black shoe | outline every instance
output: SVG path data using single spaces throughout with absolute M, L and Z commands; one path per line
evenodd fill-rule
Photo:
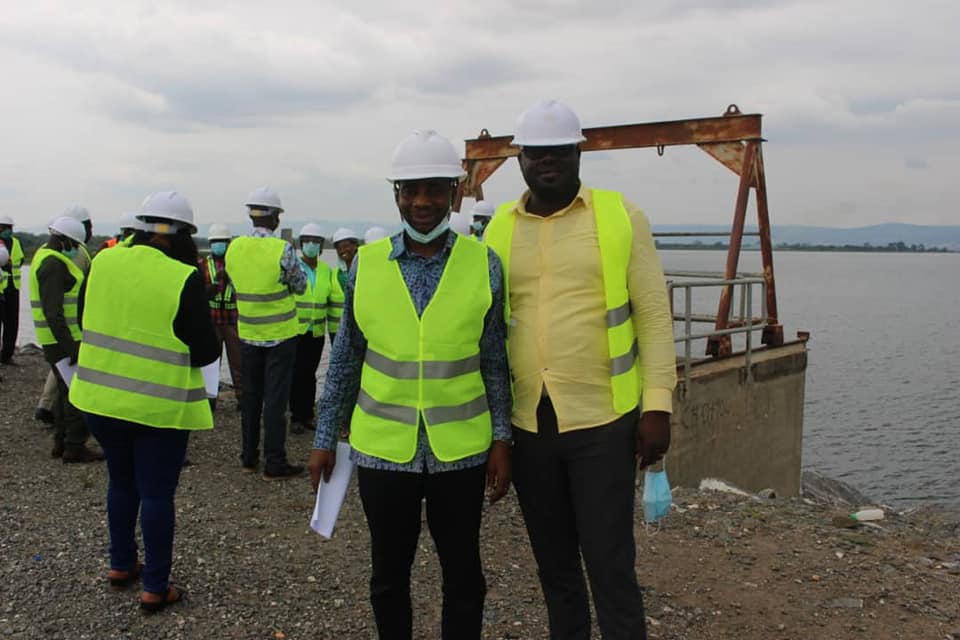
M 49 410 L 45 408 L 37 407 L 34 413 L 34 419 L 49 425 L 53 424 L 55 419 L 53 413 Z
M 263 475 L 264 479 L 269 481 L 285 479 L 300 476 L 304 473 L 304 467 L 301 465 L 292 465 L 288 463 L 274 467 L 265 467 Z
M 64 440 L 55 440 L 51 453 L 51 458 L 62 458 L 64 451 Z
M 245 473 L 252 473 L 258 470 L 259 462 L 255 461 L 253 462 L 242 462 L 241 466 L 241 470 Z

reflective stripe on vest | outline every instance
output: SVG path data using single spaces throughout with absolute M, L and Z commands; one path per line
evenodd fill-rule
M 191 366 L 189 347 L 174 334 L 173 323 L 178 312 L 183 287 L 195 269 L 172 259 L 149 245 L 136 245 L 122 251 L 101 251 L 92 265 L 87 284 L 84 312 L 84 330 L 79 354 L 77 375 L 70 388 L 70 401 L 82 411 L 155 427 L 196 430 L 212 428 L 212 418 L 200 369 Z
M 416 453 L 420 420 L 424 422 L 430 448 L 439 461 L 454 461 L 488 450 L 492 439 L 492 425 L 480 368 L 479 344 L 487 311 L 492 303 L 487 248 L 468 238 L 457 238 L 431 300 L 419 318 L 396 260 L 389 260 L 392 243 L 372 243 L 359 249 L 353 309 L 357 324 L 368 344 L 362 369 L 361 388 L 351 421 L 351 445 L 360 452 L 397 463 L 409 462 Z
M 13 237 L 11 247 L 9 261 L 11 269 L 11 276 L 13 287 L 18 291 L 21 287 L 21 269 L 24 257 L 22 246 L 18 238 Z
M 222 309 L 230 311 L 237 309 L 233 285 L 229 279 L 223 292 L 218 291 L 214 298 L 209 300 L 209 305 L 212 310 L 218 310 Z M 212 256 L 207 256 L 206 263 L 209 280 L 210 284 L 217 284 L 217 271 L 215 262 Z
M 58 341 L 54 335 L 44 314 L 39 288 L 37 273 L 44 262 L 50 259 L 61 260 L 74 280 L 74 284 L 69 291 L 64 292 L 63 303 L 63 313 L 67 326 L 74 341 L 80 341 L 81 337 L 78 312 L 79 294 L 84 278 L 83 272 L 69 259 L 60 252 L 49 249 L 45 243 L 35 253 L 29 274 L 30 284 L 29 288 L 31 309 L 38 345 L 56 345 Z
M 331 270 L 330 281 L 330 291 L 327 312 L 327 320 L 328 330 L 331 335 L 335 335 L 338 331 L 340 319 L 342 318 L 345 298 L 345 294 L 339 279 L 340 268 Z
M 623 415 L 639 404 L 642 380 L 639 374 L 638 346 L 630 308 L 627 277 L 633 237 L 632 225 L 623 202 L 622 193 L 592 188 L 591 192 L 603 277 L 613 409 Z M 485 233 L 485 241 L 497 254 L 503 264 L 507 290 L 505 309 L 509 335 L 509 299 L 510 261 L 514 228 L 518 214 L 515 210 L 516 201 L 500 204 Z
M 246 237 L 236 238 L 229 244 L 225 258 L 225 269 L 233 284 L 238 308 L 238 332 L 241 339 L 253 341 L 283 340 L 294 337 L 300 332 L 295 297 L 280 280 L 281 272 L 280 261 L 287 245 L 284 240 L 270 237 Z

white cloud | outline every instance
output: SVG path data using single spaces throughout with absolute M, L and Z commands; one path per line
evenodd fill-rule
M 266 182 L 278 188 L 296 217 L 394 219 L 396 215 L 383 177 L 394 144 L 410 129 L 430 125 L 455 140 L 474 136 L 485 126 L 494 134 L 509 133 L 518 112 L 538 98 L 553 96 L 572 104 L 587 126 L 717 115 L 733 101 L 745 112 L 764 112 L 772 214 L 776 223 L 836 223 L 840 211 L 849 225 L 909 218 L 913 222 L 949 223 L 960 192 L 943 168 L 960 135 L 960 53 L 950 38 L 960 24 L 960 5 L 954 2 L 682 0 L 577 2 L 553 0 L 434 3 L 285 3 L 192 1 L 68 3 L 64 0 L 15 5 L 0 15 L 0 66 L 10 98 L 0 103 L 0 119 L 13 124 L 0 163 L 3 206 L 31 224 L 71 201 L 84 201 L 101 221 L 114 220 L 151 190 L 176 187 L 192 198 L 202 223 L 242 214 L 241 201 L 250 188 Z M 663 159 L 651 151 L 624 152 L 584 159 L 584 178 L 598 185 L 623 188 L 659 221 L 727 223 L 737 183 L 732 174 L 696 149 L 669 149 Z M 508 163 L 487 186 L 490 199 L 514 198 L 522 186 L 515 163 Z M 923 172 L 908 167 L 918 158 L 929 164 Z

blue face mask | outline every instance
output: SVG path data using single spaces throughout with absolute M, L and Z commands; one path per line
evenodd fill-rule
M 672 503 L 672 493 L 665 469 L 660 471 L 646 470 L 644 480 L 643 498 L 644 518 L 647 523 L 654 523 L 668 514 Z
M 0 238 L 7 239 L 9 239 L 13 237 L 13 231 L 10 229 L 6 229 L 1 232 L 0 233 Z
M 401 217 L 401 225 L 406 234 L 413 240 L 421 244 L 428 244 L 439 237 L 449 229 L 449 220 L 447 217 L 429 232 L 425 234 L 414 229 L 405 219 Z
M 217 241 L 215 242 L 211 242 L 210 245 L 211 254 L 217 257 L 221 257 L 224 256 L 227 249 L 228 243 L 221 241 Z
M 319 255 L 320 251 L 320 244 L 312 242 L 302 244 L 302 252 L 305 257 L 315 258 Z
M 71 248 L 62 250 L 62 254 L 72 260 L 78 255 L 79 251 L 79 247 L 75 245 Z

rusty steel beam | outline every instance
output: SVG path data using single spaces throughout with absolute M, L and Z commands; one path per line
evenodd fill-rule
M 760 235 L 761 249 L 763 268 L 763 276 L 766 283 L 766 299 L 767 325 L 763 330 L 762 343 L 771 346 L 778 346 L 784 343 L 783 327 L 779 324 L 773 263 L 773 254 L 771 233 L 762 149 L 758 146 L 756 153 L 755 172 L 758 224 Z
M 591 151 L 701 144 L 736 142 L 761 139 L 761 117 L 758 113 L 672 121 L 587 128 L 582 131 L 587 140 L 581 144 L 582 151 Z M 500 136 L 492 137 L 482 135 L 478 138 L 466 140 L 466 161 L 508 158 L 518 155 L 518 148 L 510 145 L 513 136 Z
M 745 223 L 746 213 L 750 190 L 755 184 L 757 150 L 760 143 L 756 141 L 751 141 L 746 144 L 740 178 L 726 262 L 725 279 L 732 281 L 736 276 Z M 733 285 L 722 287 L 715 326 L 715 330 L 722 330 L 727 328 L 733 292 Z M 730 336 L 716 336 L 708 339 L 706 353 L 715 357 L 726 357 L 732 352 Z
M 739 176 L 743 165 L 744 143 L 740 142 L 722 142 L 718 143 L 706 143 L 698 144 L 697 146 Z

